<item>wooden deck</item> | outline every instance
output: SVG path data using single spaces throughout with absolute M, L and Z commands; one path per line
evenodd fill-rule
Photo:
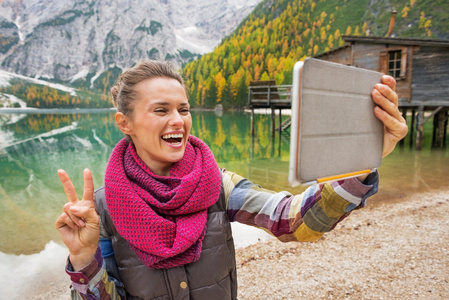
M 291 85 L 275 85 L 275 81 L 259 81 L 257 82 L 251 82 L 249 89 L 249 104 L 251 108 L 272 108 L 276 109 L 278 108 L 282 109 L 291 107 Z
M 271 117 L 272 121 L 271 132 L 271 136 L 274 136 L 276 129 L 275 111 L 279 109 L 279 118 L 277 130 L 280 134 L 290 126 L 288 120 L 284 124 L 282 121 L 282 109 L 291 109 L 291 85 L 276 85 L 274 81 L 254 81 L 250 83 L 248 95 L 248 105 L 251 110 L 251 135 L 254 136 L 254 110 L 262 108 L 271 110 Z

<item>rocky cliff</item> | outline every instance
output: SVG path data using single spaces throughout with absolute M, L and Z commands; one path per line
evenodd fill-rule
M 15 73 L 65 81 L 86 78 L 94 80 L 105 70 L 116 67 L 127 68 L 141 58 L 150 58 L 171 60 L 179 66 L 211 50 L 246 17 L 260 0 L 239 1 L 235 0 L 212 0 L 208 1 L 190 0 L 98 0 L 83 1 L 44 0 L 2 0 L 0 4 L 0 58 L 1 68 Z

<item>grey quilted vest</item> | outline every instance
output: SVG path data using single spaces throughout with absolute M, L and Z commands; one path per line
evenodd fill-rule
M 219 200 L 208 209 L 207 228 L 200 259 L 195 262 L 179 267 L 158 270 L 149 268 L 141 262 L 126 240 L 119 235 L 114 226 L 106 207 L 104 192 L 103 186 L 94 193 L 102 227 L 102 234 L 110 237 L 114 251 L 114 256 L 118 267 L 118 271 L 127 293 L 127 299 L 188 300 L 208 300 L 215 299 L 219 300 L 236 299 L 237 295 L 237 286 L 235 252 L 230 223 L 226 212 L 224 191 L 222 186 Z

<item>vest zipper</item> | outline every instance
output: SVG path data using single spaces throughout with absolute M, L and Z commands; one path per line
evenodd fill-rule
M 163 269 L 164 278 L 165 280 L 168 293 L 168 295 L 170 299 L 171 300 L 175 300 L 173 296 L 173 294 L 171 290 L 171 285 L 168 277 L 168 273 L 167 269 Z

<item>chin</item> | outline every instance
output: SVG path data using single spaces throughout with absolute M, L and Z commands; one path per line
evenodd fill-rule
M 167 158 L 167 162 L 168 161 L 172 163 L 175 163 L 181 160 L 184 156 L 184 152 L 183 150 L 182 155 L 174 155 Z

